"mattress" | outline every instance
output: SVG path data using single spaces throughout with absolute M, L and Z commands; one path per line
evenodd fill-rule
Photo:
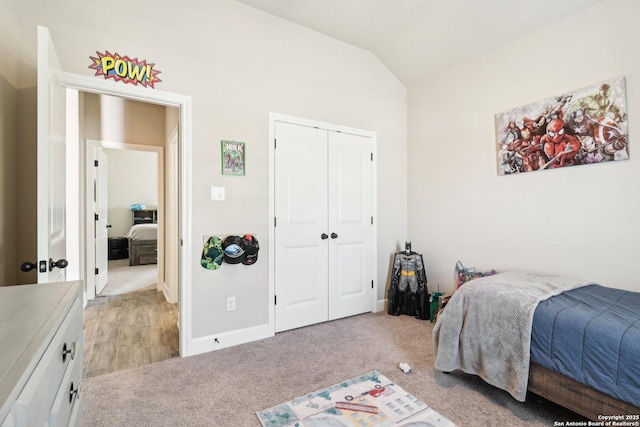
M 459 288 L 451 297 L 443 312 L 439 314 L 433 330 L 435 349 L 435 368 L 444 372 L 459 370 L 479 376 L 488 383 L 509 392 L 516 400 L 525 401 L 526 397 L 529 372 L 531 327 L 535 310 L 539 302 L 564 291 L 591 284 L 583 280 L 542 272 L 510 271 L 471 280 Z
M 131 227 L 131 228 L 125 237 L 126 237 L 132 240 L 157 240 L 157 224 L 138 224 Z
M 530 351 L 530 361 L 575 380 L 591 388 L 640 408 L 640 363 L 638 358 L 640 354 L 640 293 L 604 287 L 599 285 L 590 285 L 568 291 L 540 302 L 534 313 Z

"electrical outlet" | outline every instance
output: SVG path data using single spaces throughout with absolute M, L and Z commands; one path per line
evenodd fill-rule
M 236 308 L 236 298 L 234 297 L 228 297 L 227 300 L 227 311 L 234 311 Z

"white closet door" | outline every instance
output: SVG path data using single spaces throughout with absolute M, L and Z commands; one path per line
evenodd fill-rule
M 275 328 L 276 332 L 300 327 L 328 320 L 328 251 L 329 239 L 320 237 L 327 232 L 327 132 L 320 129 L 278 122 L 274 125 L 277 144 L 275 151 L 275 214 L 277 223 L 275 229 L 275 291 L 276 295 L 275 318 Z
M 373 296 L 372 282 L 373 278 L 373 228 L 372 224 L 373 194 L 373 170 L 371 156 L 371 143 L 370 138 L 342 133 L 329 132 L 328 168 L 329 172 L 329 232 L 330 236 L 329 259 L 329 320 L 335 319 L 371 311 Z
M 373 278 L 373 229 L 371 223 L 373 204 L 372 186 L 373 182 L 373 170 L 371 158 L 371 139 L 360 136 L 334 132 L 329 132 L 329 231 L 330 235 L 329 258 L 329 319 L 331 320 L 371 311 L 373 296 L 372 282 Z

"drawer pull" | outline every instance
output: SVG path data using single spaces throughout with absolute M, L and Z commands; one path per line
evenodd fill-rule
M 62 360 L 64 364 L 68 353 L 73 361 L 74 357 L 75 359 L 76 349 L 76 342 L 73 342 L 69 348 L 67 348 L 67 344 L 65 343 L 64 343 L 62 351 Z
M 77 386 L 79 387 L 74 388 L 74 384 L 75 383 L 71 382 L 69 394 L 69 401 L 70 405 L 73 401 L 75 395 L 78 398 L 76 399 L 80 399 L 80 385 Z

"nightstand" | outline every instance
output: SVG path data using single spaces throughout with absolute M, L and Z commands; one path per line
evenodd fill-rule
M 123 237 L 115 237 L 111 238 L 108 238 L 108 260 L 112 260 L 125 259 L 129 257 L 128 250 L 128 242 L 127 238 Z

